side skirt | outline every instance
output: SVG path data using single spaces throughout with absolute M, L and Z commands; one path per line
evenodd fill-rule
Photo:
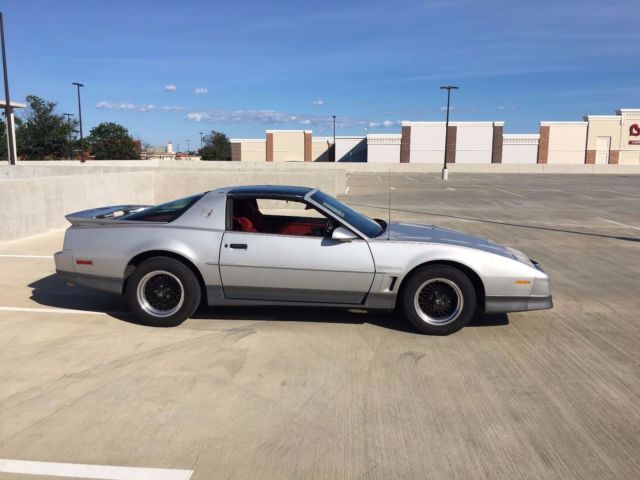
M 379 305 L 368 305 L 368 302 L 362 303 L 330 303 L 307 301 L 309 302 L 300 302 L 273 300 L 261 300 L 231 299 L 225 298 L 222 286 L 207 286 L 207 302 L 209 306 L 289 306 L 312 307 L 348 308 L 355 308 L 377 310 L 388 310 L 394 308 L 387 303 L 381 301 Z

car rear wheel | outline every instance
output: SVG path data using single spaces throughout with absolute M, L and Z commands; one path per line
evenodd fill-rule
M 200 285 L 195 275 L 190 268 L 178 260 L 168 257 L 154 257 L 139 264 L 128 279 L 125 294 L 128 305 L 140 321 L 146 325 L 162 327 L 170 327 L 179 325 L 195 312 L 200 303 L 201 297 Z
M 434 265 L 421 268 L 412 275 L 403 291 L 401 303 L 405 317 L 422 333 L 437 335 L 447 335 L 455 332 L 467 325 L 475 313 L 476 307 L 476 293 L 472 283 L 462 271 L 447 265 Z

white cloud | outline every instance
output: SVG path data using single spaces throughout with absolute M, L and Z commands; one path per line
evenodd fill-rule
M 189 112 L 186 117 L 188 121 L 205 122 L 231 122 L 235 123 L 242 122 L 258 122 L 266 124 L 291 123 L 297 121 L 302 122 L 307 120 L 311 123 L 315 123 L 314 120 L 318 120 L 313 116 L 299 115 L 286 112 L 270 110 L 238 110 L 234 111 L 226 110 L 208 110 L 204 111 Z
M 208 110 L 206 111 L 188 112 L 186 117 L 187 121 L 200 122 L 225 123 L 258 122 L 266 125 L 277 124 L 296 123 L 307 126 L 315 126 L 321 128 L 327 128 L 331 126 L 333 121 L 331 117 L 324 115 L 313 115 L 295 114 L 287 112 L 268 110 L 240 110 L 236 111 L 218 110 Z M 344 117 L 338 117 L 336 125 L 340 128 L 366 127 L 373 128 L 386 128 L 400 126 L 402 122 L 398 120 L 369 121 Z
M 388 128 L 394 126 L 400 126 L 403 122 L 398 120 L 396 121 L 389 120 L 385 120 L 381 122 L 369 122 L 367 126 L 370 128 Z
M 208 89 L 204 87 L 198 87 L 200 88 L 195 88 L 194 91 L 195 94 L 200 95 L 206 94 L 208 93 Z
M 164 90 L 168 92 L 172 92 L 177 90 L 177 89 L 176 85 L 172 84 L 167 84 L 166 86 L 165 84 Z
M 506 107 L 504 106 L 499 106 L 495 109 L 498 111 L 502 111 L 506 110 Z
M 313 106 L 323 106 L 325 102 L 321 99 L 317 99 L 312 102 Z
M 115 102 L 101 101 L 96 104 L 96 108 L 100 109 L 117 110 L 144 112 L 160 111 L 171 112 L 183 111 L 186 108 L 179 106 L 158 106 L 154 104 L 135 104 L 124 102 Z
M 166 106 L 151 104 L 137 104 L 126 102 L 111 102 L 102 100 L 96 104 L 96 108 L 110 110 L 141 112 L 186 112 L 185 120 L 193 122 L 228 123 L 247 123 L 252 122 L 267 125 L 289 124 L 296 123 L 307 126 L 315 126 L 322 129 L 331 127 L 334 121 L 329 115 L 301 114 L 291 112 L 272 110 L 229 110 L 215 109 L 199 111 L 189 111 L 185 106 Z M 388 128 L 402 125 L 400 120 L 371 121 L 346 117 L 338 117 L 336 123 L 337 128 L 371 127 L 369 128 Z

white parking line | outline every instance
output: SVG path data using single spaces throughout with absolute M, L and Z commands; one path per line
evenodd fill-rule
M 54 257 L 51 255 L 33 255 L 13 254 L 0 254 L 0 257 L 15 258 L 45 258 L 49 259 Z
M 599 217 L 600 219 L 606 222 L 620 226 L 636 230 L 640 231 L 640 228 L 615 221 Z
M 124 314 L 127 312 L 105 312 L 85 310 L 68 309 L 58 308 L 42 308 L 22 307 L 0 306 L 0 312 L 4 311 L 7 312 L 16 312 L 39 313 L 45 313 L 49 314 L 54 313 L 74 314 L 97 315 Z
M 561 193 L 565 193 L 565 194 L 584 198 L 593 199 L 593 197 L 591 196 L 583 195 L 556 189 L 546 189 L 544 190 L 557 192 Z
M 634 198 L 640 198 L 636 195 L 630 194 L 631 193 L 622 192 L 614 190 L 606 189 L 601 190 L 614 193 L 618 195 L 626 196 Z
M 523 198 L 524 198 L 524 196 L 516 193 L 501 189 L 497 188 L 495 188 L 493 189 L 504 193 L 505 193 L 509 194 Z
M 190 480 L 194 470 L 112 466 L 46 462 L 4 459 L 0 459 L 0 472 L 8 473 L 75 478 L 114 480 Z
M 406 179 L 411 181 L 415 183 L 417 183 L 420 181 L 418 180 L 408 176 L 404 176 L 405 179 L 406 177 Z

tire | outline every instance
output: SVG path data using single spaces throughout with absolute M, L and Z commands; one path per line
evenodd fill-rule
M 457 331 L 466 326 L 474 315 L 476 310 L 476 293 L 473 285 L 469 278 L 461 271 L 448 265 L 432 265 L 423 267 L 416 271 L 408 280 L 401 297 L 401 306 L 405 317 L 416 329 L 422 333 L 433 335 L 448 335 Z
M 159 256 L 150 258 L 139 264 L 131 274 L 127 282 L 125 293 L 126 300 L 131 310 L 141 322 L 146 325 L 160 327 L 171 327 L 179 325 L 194 313 L 200 304 L 201 298 L 201 290 L 199 282 L 192 270 L 182 262 L 173 258 Z

